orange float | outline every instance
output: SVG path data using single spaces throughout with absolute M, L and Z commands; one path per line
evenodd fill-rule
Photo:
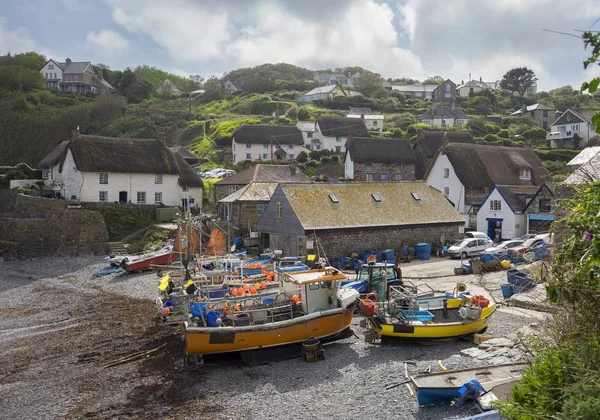
M 244 290 L 247 290 L 251 287 L 247 284 L 244 284 L 243 287 Z
M 260 286 L 262 289 L 266 289 L 267 287 L 267 283 L 266 281 L 262 281 L 260 284 Z
M 250 289 L 250 293 L 253 294 L 257 294 L 257 290 L 253 287 Z
M 237 289 L 232 289 L 231 291 L 231 295 L 233 296 L 237 296 L 238 294 L 238 293 Z
M 257 290 L 259 290 L 261 287 L 259 282 L 257 282 L 254 284 L 254 288 Z
M 291 298 L 291 300 L 295 302 L 297 304 L 300 300 L 300 299 L 297 295 L 293 295 Z

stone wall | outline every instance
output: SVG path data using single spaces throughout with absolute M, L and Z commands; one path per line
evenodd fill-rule
M 377 227 L 354 229 L 341 229 L 322 231 L 317 231 L 317 237 L 324 249 L 327 257 L 348 256 L 355 252 L 359 252 L 368 249 L 397 249 L 402 241 L 406 240 L 410 247 L 417 243 L 424 242 L 439 246 L 442 234 L 448 239 L 452 238 L 457 239 L 463 236 L 460 232 L 463 222 L 457 223 L 422 225 L 416 225 L 404 227 Z
M 380 182 L 380 173 L 386 173 L 388 176 L 387 181 L 394 181 L 394 175 L 399 174 L 401 178 L 396 181 L 413 181 L 416 179 L 415 174 L 415 165 L 402 163 L 403 164 L 397 165 L 394 163 L 373 163 L 369 165 L 361 163 L 355 163 L 354 174 L 354 181 L 367 181 L 366 174 L 373 174 L 374 177 L 373 182 Z

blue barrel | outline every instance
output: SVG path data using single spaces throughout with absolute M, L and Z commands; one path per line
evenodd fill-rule
M 193 316 L 196 317 L 201 317 L 201 315 L 206 315 L 206 307 L 204 303 L 200 303 L 196 302 L 191 304 L 191 311 Z
M 274 300 L 273 298 L 267 298 L 263 299 L 263 304 L 265 305 L 269 305 L 273 304 Z
M 504 298 L 508 298 L 512 296 L 514 294 L 513 289 L 513 285 L 509 283 L 503 283 L 505 284 L 501 284 L 501 288 L 502 294 Z
M 218 327 L 217 319 L 221 316 L 220 312 L 216 311 L 211 311 L 207 313 L 207 326 L 210 327 Z

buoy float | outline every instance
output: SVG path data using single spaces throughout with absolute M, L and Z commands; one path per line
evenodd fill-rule
M 238 293 L 237 289 L 233 289 L 232 291 L 231 289 L 231 295 L 233 296 L 237 296 L 238 294 Z
M 251 287 L 247 284 L 244 284 L 243 287 L 244 290 L 247 290 Z
M 258 282 L 257 281 L 254 285 L 254 288 L 257 290 L 259 290 L 261 287 L 260 283 Z
M 253 294 L 257 294 L 257 290 L 253 287 L 250 289 L 250 293 Z
M 297 304 L 300 300 L 300 299 L 297 295 L 293 295 L 291 298 L 291 300 L 295 302 Z
M 260 286 L 262 289 L 266 289 L 267 287 L 267 283 L 266 281 L 262 281 L 260 284 Z

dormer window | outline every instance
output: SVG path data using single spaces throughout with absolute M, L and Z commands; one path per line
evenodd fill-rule
M 531 173 L 530 169 L 526 168 L 522 168 L 519 172 L 519 177 L 520 179 L 529 180 L 531 179 Z

